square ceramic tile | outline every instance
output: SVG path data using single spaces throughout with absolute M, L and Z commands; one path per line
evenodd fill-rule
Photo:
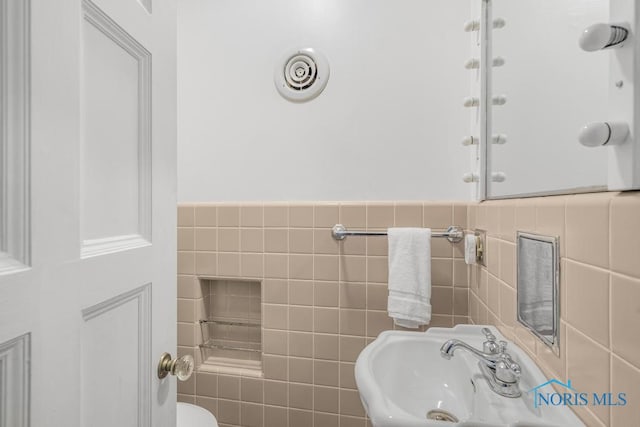
M 312 333 L 302 332 L 289 332 L 289 356 L 304 357 L 310 358 L 313 357 L 313 349 L 314 337 Z
M 218 227 L 238 227 L 240 224 L 240 207 L 231 205 L 219 205 L 217 209 L 218 211 Z
M 289 386 L 289 406 L 292 408 L 308 409 L 312 409 L 313 405 L 313 388 L 311 385 L 290 383 Z M 291 424 L 294 425 L 305 425 L 303 424 Z
M 245 402 L 262 403 L 263 401 L 263 380 L 260 378 L 254 378 L 243 377 L 241 380 L 240 391 L 241 389 L 241 400 Z
M 313 233 L 313 253 L 319 254 L 338 255 L 341 243 L 333 238 L 331 234 L 328 230 L 322 229 L 315 229 Z M 352 240 L 349 240 L 349 242 L 360 242 L 364 247 L 364 239 L 356 239 Z M 343 244 L 347 243 L 346 239 Z
M 453 315 L 453 287 L 446 287 L 432 286 L 431 291 L 431 298 L 432 314 L 440 314 Z
M 314 410 L 323 412 L 336 414 L 338 412 L 339 404 L 339 388 L 319 386 L 314 388 Z M 323 424 L 315 424 L 324 427 L 328 427 L 332 424 L 327 424 L 325 419 L 322 419 Z M 337 416 L 331 416 L 334 418 L 330 418 L 330 422 L 336 422 L 334 425 L 338 425 L 337 420 L 338 422 Z
M 387 311 L 380 311 L 366 310 L 366 335 L 369 337 L 376 337 L 382 332 L 386 330 L 393 330 L 393 320 L 388 315 Z
M 288 412 L 287 407 L 268 406 L 264 406 L 264 427 L 289 427 L 288 419 L 289 421 Z
M 611 426 L 631 426 L 637 424 L 640 419 L 640 405 L 637 404 L 640 400 L 640 370 L 627 363 L 614 355 L 612 358 L 612 366 L 611 391 L 617 399 L 619 393 L 625 393 L 627 404 L 623 406 L 611 407 Z
M 313 260 L 314 264 L 314 270 L 313 277 L 315 280 L 330 281 L 337 281 L 339 277 L 339 263 L 340 257 L 336 256 L 328 255 L 315 255 Z
M 366 207 L 365 203 L 359 204 L 342 203 L 344 204 L 340 204 L 339 211 L 339 222 L 349 229 L 350 228 L 366 228 L 367 225 L 366 220 Z
M 369 284 L 367 286 L 367 292 L 366 299 L 367 297 L 366 308 L 369 310 L 386 310 L 388 301 L 388 293 L 389 293 L 387 285 Z
M 395 227 L 422 227 L 423 223 L 423 208 L 422 204 L 412 203 L 397 203 L 395 206 Z
M 240 419 L 241 425 L 246 426 L 250 426 L 263 427 L 264 423 L 263 405 L 258 403 L 245 403 L 244 398 L 241 404 L 241 415 Z
M 213 398 L 217 397 L 218 378 L 217 374 L 206 373 L 202 372 L 197 372 L 192 376 L 196 378 L 196 394 L 200 396 L 204 396 Z
M 262 228 L 241 228 L 240 231 L 240 250 L 243 252 L 264 252 L 264 233 Z
M 566 320 L 586 335 L 597 341 L 604 346 L 609 347 L 609 272 L 604 270 L 567 260 L 564 273 L 566 278 Z
M 287 253 L 289 250 L 289 229 L 282 229 L 274 228 L 272 229 L 264 229 L 264 248 L 265 252 L 274 253 Z
M 195 244 L 194 229 L 191 227 L 179 227 L 177 233 L 177 250 L 182 251 L 190 251 L 194 250 Z
M 310 384 L 313 383 L 313 360 L 306 358 L 301 358 L 289 357 L 289 380 L 293 382 Z
M 339 286 L 338 282 L 314 281 L 314 305 L 318 307 L 338 307 L 339 303 Z
M 637 325 L 640 325 L 640 280 L 633 279 L 613 273 L 611 283 L 611 337 L 612 351 L 635 366 L 640 369 L 640 341 L 638 338 L 638 330 Z
M 454 218 L 453 213 L 453 205 L 449 203 L 444 202 L 442 203 L 425 203 L 423 209 L 423 227 L 430 228 L 433 230 L 446 230 L 449 226 L 453 225 Z
M 263 342 L 263 351 L 267 354 L 284 355 L 288 355 L 288 335 L 286 331 L 281 330 L 277 330 L 265 329 L 262 336 Z
M 611 239 L 610 246 L 611 250 L 610 257 L 612 270 L 640 279 L 640 262 L 638 262 L 638 255 L 640 251 L 640 192 L 631 192 L 629 193 L 623 193 L 613 198 L 611 206 Z
M 366 211 L 367 229 L 372 229 L 377 228 L 384 229 L 394 226 L 394 205 L 391 203 L 371 203 L 367 204 Z M 353 227 L 349 225 L 348 227 Z
M 340 307 L 343 308 L 366 309 L 366 300 L 367 286 L 363 283 L 345 283 L 340 283 L 339 290 L 339 295 Z
M 313 308 L 309 307 L 295 306 L 289 306 L 289 326 L 290 330 L 294 331 L 311 332 L 313 329 Z
M 567 327 L 567 377 L 571 379 L 574 387 L 579 392 L 583 392 L 590 393 L 594 392 L 601 393 L 609 391 L 610 382 L 610 354 L 607 349 L 602 347 L 579 332 L 570 327 Z M 593 411 L 605 424 L 609 424 L 609 407 L 604 406 L 602 407 L 592 407 Z
M 263 282 L 263 300 L 265 303 L 286 304 L 288 303 L 288 284 L 286 280 L 268 279 Z
M 359 256 L 342 256 L 340 259 L 340 280 L 344 282 L 366 282 L 366 258 Z
M 559 237 L 560 252 L 561 256 L 565 256 L 566 241 L 565 238 L 565 215 L 566 197 L 562 196 L 558 197 L 545 197 L 536 199 L 536 233 L 548 236 L 555 236 Z
M 358 356 L 363 349 L 366 345 L 366 340 L 364 337 L 352 336 L 340 336 L 340 360 L 348 362 L 355 362 Z
M 313 365 L 314 384 L 318 385 L 336 387 L 339 385 L 339 364 L 337 361 L 319 360 L 314 360 Z
M 366 328 L 366 314 L 365 310 L 340 309 L 340 333 L 344 335 L 349 335 L 364 336 Z
M 314 205 L 314 227 L 328 228 L 332 228 L 335 224 L 339 223 L 339 205 L 336 203 L 325 203 L 321 204 Z
M 289 280 L 289 303 L 293 305 L 313 305 L 314 293 L 314 285 L 312 281 L 296 280 Z
M 219 252 L 238 252 L 240 248 L 240 229 L 236 228 L 220 228 L 217 233 L 218 239 L 217 245 Z M 197 241 L 199 233 L 196 237 Z
M 212 205 L 209 206 L 205 205 L 199 205 L 195 206 L 194 215 L 194 220 L 191 225 L 206 227 L 213 227 L 217 226 L 217 207 Z
M 339 329 L 339 310 L 336 308 L 314 308 L 314 332 L 319 333 L 326 333 L 333 334 L 338 333 Z
M 566 256 L 571 259 L 604 268 L 609 268 L 609 216 L 611 197 L 611 193 L 600 193 L 572 196 L 567 199 L 566 212 Z
M 291 205 L 289 208 L 289 226 L 293 227 L 312 228 L 314 223 L 313 216 L 314 212 L 313 205 L 309 204 L 309 205 Z
M 289 226 L 289 219 L 288 206 L 285 204 L 269 204 L 264 206 L 264 212 L 263 210 L 264 220 L 264 227 L 277 227 L 281 228 Z
M 284 382 L 278 381 L 265 380 L 263 385 L 264 395 L 264 404 L 271 405 L 286 406 L 288 402 L 288 383 Z
M 195 223 L 195 207 L 192 205 L 179 205 L 177 211 L 177 223 L 178 227 L 192 227 Z
M 314 334 L 313 356 L 317 359 L 334 360 L 339 360 L 339 336 L 335 334 Z
M 365 412 L 363 407 L 357 390 L 352 390 L 340 389 L 340 413 L 346 415 L 365 417 Z
M 291 229 L 289 232 L 289 253 L 308 254 L 312 254 L 314 242 L 313 229 Z
M 432 285 L 435 286 L 453 286 L 453 259 L 432 259 L 431 261 Z
M 244 205 L 240 207 L 240 227 L 263 227 L 263 205 Z

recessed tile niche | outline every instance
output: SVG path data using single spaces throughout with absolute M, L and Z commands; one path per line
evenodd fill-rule
M 259 281 L 215 279 L 200 278 L 204 301 L 204 311 L 200 320 L 202 339 L 201 349 L 203 363 L 200 368 L 215 367 L 224 367 L 250 369 L 260 372 L 262 367 L 261 308 L 261 285 Z

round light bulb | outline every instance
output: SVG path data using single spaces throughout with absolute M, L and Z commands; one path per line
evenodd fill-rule
M 623 143 L 627 138 L 629 134 L 629 128 L 627 123 L 623 122 L 596 122 L 584 126 L 581 130 L 578 138 L 580 143 L 587 147 L 596 147 L 606 145 L 615 145 Z
M 601 23 L 597 23 L 586 28 L 583 32 L 579 40 L 579 44 L 582 49 L 589 52 L 600 50 L 616 46 L 625 41 L 628 35 L 628 30 L 621 26 Z

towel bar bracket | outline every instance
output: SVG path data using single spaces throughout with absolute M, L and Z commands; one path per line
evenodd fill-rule
M 348 236 L 387 236 L 387 231 L 349 231 L 341 224 L 336 224 L 332 229 L 332 235 L 335 240 L 343 240 Z M 464 230 L 459 226 L 449 226 L 446 231 L 432 231 L 432 237 L 445 237 L 450 243 L 457 243 L 463 240 L 464 236 Z

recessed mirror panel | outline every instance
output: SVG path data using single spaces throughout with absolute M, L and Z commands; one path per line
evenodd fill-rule
M 602 147 L 584 147 L 579 141 L 580 130 L 587 124 L 609 119 L 608 101 L 610 80 L 608 52 L 586 52 L 580 48 L 579 41 L 584 29 L 595 23 L 609 21 L 609 0 L 490 0 L 492 21 L 501 20 L 505 25 L 492 28 L 489 53 L 493 59 L 488 75 L 490 91 L 488 95 L 494 100 L 487 105 L 491 111 L 488 132 L 488 174 L 501 174 L 502 180 L 488 180 L 487 198 L 494 198 L 606 190 L 608 151 Z

